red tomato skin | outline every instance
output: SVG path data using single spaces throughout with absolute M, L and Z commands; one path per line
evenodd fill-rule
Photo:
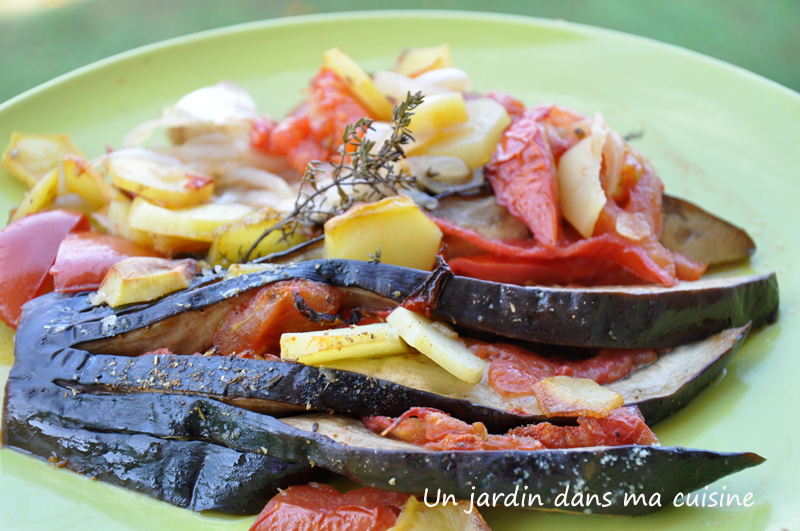
M 0 307 L 0 318 L 15 330 L 21 316 L 23 304 L 36 296 L 46 293 L 45 288 L 48 281 L 49 271 L 57 255 L 61 241 L 71 232 L 89 231 L 89 222 L 86 214 L 63 210 L 52 210 L 29 215 L 9 225 L 0 232 Z
M 307 485 L 293 486 L 284 490 L 270 500 L 249 531 L 315 531 L 319 530 L 334 531 L 385 531 L 394 525 L 409 495 L 385 491 L 367 487 L 341 494 L 329 485 L 311 483 Z
M 98 289 L 106 274 L 113 265 L 126 258 L 136 256 L 148 256 L 159 257 L 157 253 L 140 246 L 129 240 L 113 235 L 87 232 L 69 234 L 63 239 L 59 247 L 55 262 L 50 271 L 54 278 L 54 287 L 56 292 L 75 292 Z
M 326 161 L 337 154 L 345 127 L 363 117 L 370 117 L 368 110 L 360 103 L 344 81 L 331 71 L 323 68 L 313 79 L 305 103 L 279 123 L 275 124 L 264 121 L 256 121 L 250 131 L 251 147 L 275 155 L 284 156 L 295 170 L 301 173 L 305 171 L 307 164 L 313 160 Z
M 547 115 L 548 109 L 532 109 L 526 111 L 509 126 L 492 155 L 490 162 L 486 166 L 486 175 L 495 192 L 498 204 L 507 208 L 511 214 L 524 222 L 528 226 L 538 242 L 547 249 L 554 249 L 558 243 L 561 220 L 555 162 L 543 127 L 539 122 Z

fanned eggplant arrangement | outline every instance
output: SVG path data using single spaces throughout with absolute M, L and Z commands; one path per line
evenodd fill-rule
M 405 50 L 392 71 L 366 72 L 340 49 L 328 50 L 303 104 L 281 122 L 260 114 L 245 89 L 227 82 L 197 90 L 126 136 L 122 148 L 88 161 L 66 135 L 13 134 L 2 165 L 32 188 L 0 234 L 0 249 L 26 252 L 0 272 L 0 320 L 18 330 L 3 410 L 2 444 L 85 475 L 197 511 L 260 514 L 252 531 L 275 531 L 314 521 L 319 528 L 487 531 L 480 514 L 427 504 L 428 492 L 486 507 L 505 497 L 504 507 L 615 515 L 646 515 L 727 475 L 764 462 L 760 455 L 662 446 L 649 427 L 687 406 L 720 376 L 752 330 L 775 322 L 780 308 L 776 274 L 702 278 L 708 268 L 748 259 L 756 247 L 746 232 L 683 200 L 664 195 L 664 185 L 648 159 L 596 114 L 592 117 L 556 104 L 527 105 L 504 92 L 473 93 L 468 74 L 453 67 L 448 45 Z M 312 482 L 317 468 L 341 474 L 367 487 L 346 493 Z M 164 127 L 172 146 L 153 149 L 142 144 L 156 128 Z
M 745 339 L 752 322 L 763 326 L 775 317 L 779 301 L 775 276 L 738 277 L 730 281 L 697 282 L 672 291 L 619 288 L 603 289 L 526 288 L 455 277 L 442 270 L 429 273 L 381 264 L 342 260 L 319 260 L 297 264 L 260 266 L 259 270 L 230 279 L 218 274 L 197 278 L 192 286 L 151 304 L 122 307 L 92 306 L 87 295 L 48 295 L 27 303 L 17 337 L 17 360 L 9 378 L 4 415 L 3 444 L 55 461 L 69 468 L 186 507 L 244 513 L 257 511 L 265 492 L 307 480 L 311 465 L 338 472 L 370 486 L 419 494 L 429 487 L 466 498 L 476 491 L 502 492 L 522 483 L 541 495 L 543 508 L 551 508 L 565 481 L 597 495 L 613 491 L 612 501 L 634 486 L 667 499 L 763 461 L 756 454 L 732 454 L 651 446 L 602 447 L 561 449 L 438 452 L 373 433 L 356 417 L 399 416 L 414 407 L 435 408 L 463 421 L 484 423 L 492 433 L 547 420 L 533 398 L 505 399 L 483 382 L 460 394 L 458 384 L 443 392 L 453 377 L 434 364 L 414 361 L 414 355 L 363 361 L 360 373 L 357 361 L 318 367 L 284 361 L 204 355 L 213 345 L 214 333 L 231 309 L 255 292 L 276 283 L 306 280 L 337 287 L 344 293 L 342 307 L 361 308 L 393 307 L 415 294 L 424 296 L 432 314 L 456 324 L 461 332 L 486 336 L 487 328 L 475 314 L 482 314 L 508 342 L 520 328 L 497 315 L 514 305 L 516 315 L 535 331 L 523 339 L 559 341 L 558 327 L 536 332 L 537 316 L 583 310 L 583 347 L 605 347 L 612 335 L 617 345 L 663 348 L 655 362 L 605 387 L 620 393 L 627 405 L 637 405 L 651 425 L 684 407 L 717 376 Z M 654 333 L 644 343 L 628 326 L 638 304 L 647 304 L 658 327 L 659 295 L 672 297 L 668 317 L 677 323 L 701 323 L 703 329 L 682 334 Z M 592 512 L 610 514 L 645 514 L 656 508 L 640 506 L 625 507 L 617 502 L 592 506 Z M 593 313 L 583 307 L 619 308 L 604 315 L 601 324 L 589 325 Z M 396 367 L 418 365 L 427 376 L 415 377 Z M 575 325 L 567 318 L 567 339 L 574 336 Z M 706 338 L 677 346 L 687 336 Z M 728 316 L 714 308 L 729 307 Z M 569 425 L 571 419 L 549 419 Z

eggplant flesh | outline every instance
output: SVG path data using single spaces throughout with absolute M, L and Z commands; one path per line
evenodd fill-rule
M 212 398 L 274 416 L 294 415 L 300 410 L 331 410 L 363 416 L 379 415 L 398 416 L 413 407 L 423 405 L 439 409 L 467 422 L 483 422 L 491 430 L 500 432 L 516 426 L 546 420 L 534 397 L 506 398 L 492 390 L 485 376 L 477 386 L 471 386 L 458 380 L 423 356 L 402 356 L 344 361 L 321 368 L 294 363 L 207 356 L 154 355 L 131 358 L 122 356 L 92 355 L 81 356 L 76 350 L 54 357 L 52 364 L 61 364 L 59 385 L 115 394 L 150 392 L 187 394 Z M 662 354 L 656 362 L 606 387 L 621 394 L 627 405 L 638 405 L 649 425 L 654 424 L 683 408 L 717 377 L 745 340 L 750 326 L 724 331 L 700 342 L 683 346 Z
M 710 266 L 716 266 L 746 260 L 755 252 L 755 243 L 745 231 L 705 211 L 699 207 L 687 201 L 664 195 L 663 200 L 663 228 L 660 242 L 670 250 L 681 252 Z
M 67 427 L 77 426 L 94 431 L 121 431 L 159 438 L 177 437 L 185 441 L 207 441 L 242 452 L 275 456 L 287 461 L 308 463 L 349 477 L 357 482 L 378 488 L 418 494 L 439 489 L 460 499 L 469 499 L 472 494 L 510 492 L 518 485 L 540 495 L 541 503 L 528 508 L 609 514 L 642 515 L 657 511 L 658 505 L 623 505 L 624 493 L 644 494 L 648 500 L 658 492 L 662 504 L 667 503 L 679 492 L 691 492 L 724 476 L 761 463 L 764 459 L 752 453 L 725 453 L 653 446 L 598 447 L 565 450 L 515 451 L 432 451 L 403 442 L 383 438 L 367 430 L 360 421 L 342 415 L 310 414 L 278 419 L 237 408 L 206 398 L 166 394 L 113 396 L 82 393 L 43 397 L 40 390 L 32 388 L 26 391 L 41 405 L 37 417 L 45 423 L 56 417 Z M 554 501 L 566 485 L 577 487 L 587 496 L 595 493 L 601 500 L 608 491 L 612 502 L 609 506 L 558 507 Z

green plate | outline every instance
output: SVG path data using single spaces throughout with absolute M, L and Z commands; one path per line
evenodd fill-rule
M 567 23 L 487 14 L 400 11 L 304 17 L 244 25 L 182 38 L 123 54 L 56 79 L 0 106 L 0 139 L 7 139 L 12 130 L 43 133 L 68 132 L 88 155 L 99 155 L 106 145 L 118 145 L 125 133 L 192 90 L 227 78 L 243 84 L 254 96 L 262 110 L 280 118 L 301 99 L 303 89 L 320 64 L 323 50 L 340 46 L 368 69 L 388 68 L 403 47 L 450 43 L 456 65 L 471 74 L 477 91 L 500 88 L 530 104 L 551 100 L 589 113 L 602 112 L 610 125 L 623 133 L 644 131 L 644 137 L 634 143 L 653 161 L 669 192 L 691 200 L 747 229 L 759 246 L 750 266 L 758 272 L 777 271 L 783 292 L 783 311 L 778 324 L 752 334 L 721 379 L 688 408 L 654 429 L 663 444 L 727 451 L 754 451 L 767 458 L 767 463 L 716 482 L 709 490 L 744 495 L 752 492 L 752 507 L 708 508 L 667 507 L 653 516 L 634 518 L 581 516 L 497 508 L 483 511 L 493 529 L 643 529 L 796 529 L 800 521 L 797 509 L 800 460 L 793 456 L 794 439 L 800 436 L 795 417 L 800 406 L 798 297 L 800 293 L 800 241 L 794 232 L 800 225 L 800 158 L 796 135 L 800 125 L 800 95 L 735 67 L 674 47 L 626 35 Z M 253 519 L 199 515 L 79 476 L 9 450 L 0 450 L 0 512 L 4 529 L 136 529 L 247 529 Z M 3 210 L 19 200 L 23 189 L 8 174 L 0 173 Z

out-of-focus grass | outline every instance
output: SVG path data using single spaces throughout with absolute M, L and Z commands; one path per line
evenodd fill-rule
M 49 79 L 99 59 L 142 45 L 189 33 L 248 21 L 310 13 L 394 8 L 397 3 L 384 0 L 233 0 L 223 2 L 216 0 L 75 0 L 63 5 L 64 0 L 31 0 L 36 5 L 60 6 L 27 11 L 7 9 L 0 21 L 0 103 Z M 500 12 L 562 19 L 614 29 L 672 43 L 716 57 L 760 74 L 796 90 L 800 90 L 800 32 L 796 31 L 800 13 L 800 3 L 796 0 L 773 0 L 765 4 L 748 0 L 649 0 L 617 0 L 606 2 L 591 0 L 493 0 L 406 0 L 402 7 L 411 9 L 430 8 Z M 4 4 L 25 0 L 0 0 Z

